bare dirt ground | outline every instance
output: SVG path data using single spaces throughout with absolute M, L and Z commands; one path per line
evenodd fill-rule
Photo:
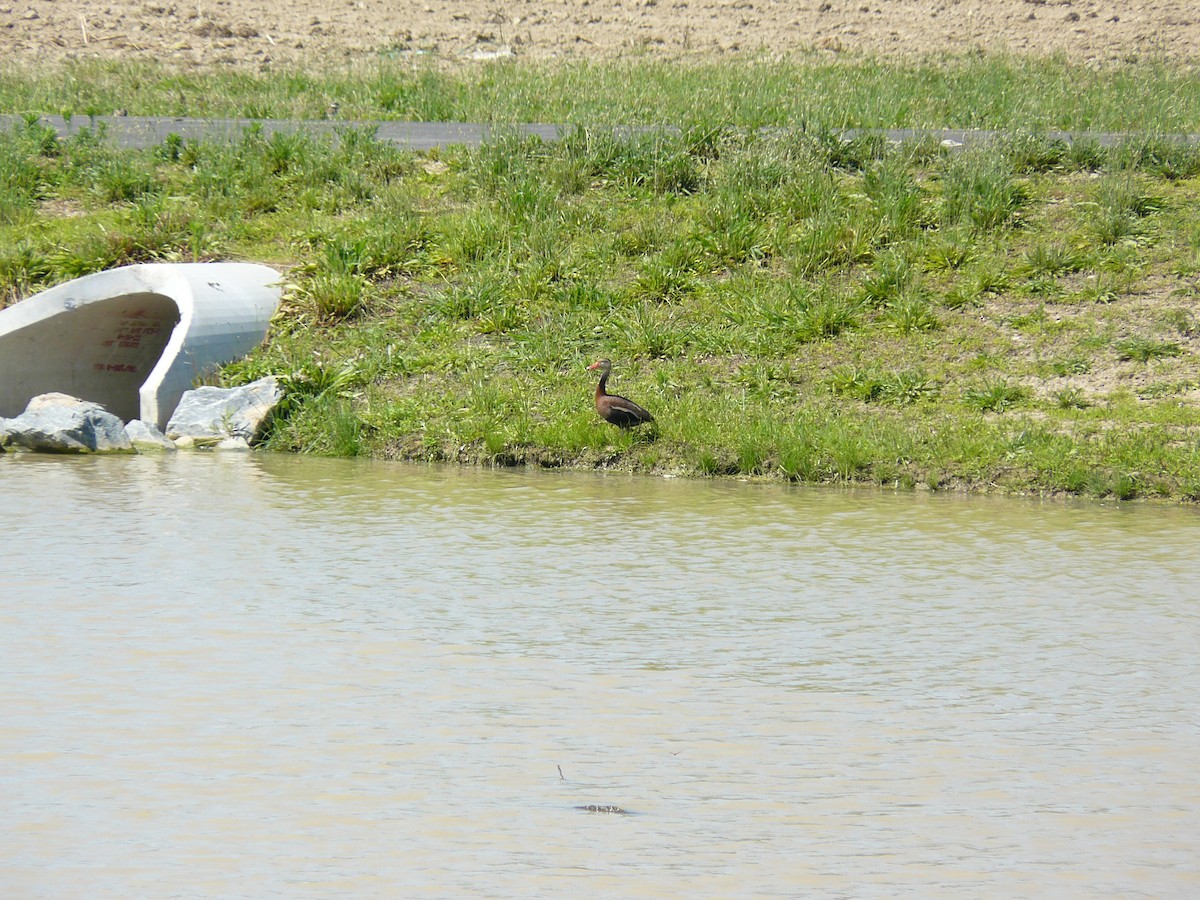
M 1200 0 L 717 0 L 414 0 L 273 0 L 269 3 L 223 0 L 0 0 L 0 64 L 45 65 L 72 58 L 143 58 L 186 67 L 295 65 L 330 66 L 386 55 L 402 57 L 432 54 L 443 61 L 513 57 L 529 59 L 643 57 L 677 59 L 743 52 L 787 53 L 810 50 L 902 56 L 964 52 L 973 49 L 1032 54 L 1063 53 L 1075 60 L 1105 62 L 1161 57 L 1200 62 Z

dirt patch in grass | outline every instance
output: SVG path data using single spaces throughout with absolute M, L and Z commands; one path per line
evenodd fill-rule
M 1011 322 L 1033 310 L 1039 322 L 1028 331 L 1015 327 L 1008 330 L 1012 355 L 1038 373 L 1020 379 L 1038 399 L 1052 398 L 1067 393 L 1091 404 L 1127 391 L 1134 400 L 1151 402 L 1166 398 L 1183 401 L 1200 383 L 1200 335 L 1173 322 L 1171 314 L 1185 311 L 1185 302 L 1171 290 L 1169 279 L 1154 275 L 1134 294 L 1125 295 L 1119 304 L 1095 304 L 1077 300 L 1060 302 L 995 298 L 982 310 L 990 322 Z M 1089 341 L 1101 346 L 1086 346 Z
M 0 0 L 0 51 L 9 62 L 47 64 L 71 58 L 140 58 L 189 66 L 262 66 L 303 63 L 323 66 L 383 55 L 467 60 L 508 57 L 532 59 L 601 58 L 635 55 L 669 58 L 749 52 L 789 53 L 814 49 L 831 53 L 871 53 L 885 56 L 954 53 L 975 49 L 1020 53 L 1062 53 L 1075 60 L 1114 61 L 1153 57 L 1200 59 L 1200 14 L 1193 0 L 806 0 L 798 3 L 781 0 L 590 0 L 581 3 L 538 0 L 393 3 L 382 0 L 269 0 L 265 2 L 142 0 L 112 0 L 104 5 L 77 0 Z
M 41 214 L 49 218 L 76 218 L 87 214 L 86 208 L 77 200 L 55 197 L 42 200 L 39 204 L 39 210 Z

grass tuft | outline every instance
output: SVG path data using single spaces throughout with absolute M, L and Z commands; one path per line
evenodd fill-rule
M 966 389 L 963 394 L 963 400 L 966 405 L 982 412 L 1003 412 L 1028 397 L 1028 390 L 1012 383 L 1003 377 L 992 377 L 980 384 Z
M 1018 180 L 1010 162 L 1004 155 L 994 150 L 969 150 L 962 153 L 948 157 L 943 165 L 941 175 L 942 194 L 941 221 L 946 226 L 967 225 L 984 232 L 991 231 L 1010 223 L 1028 199 L 1026 189 Z
M 1120 341 L 1115 346 L 1118 359 L 1127 361 L 1146 362 L 1153 360 L 1179 356 L 1184 351 L 1178 343 L 1170 341 L 1159 341 L 1140 336 L 1133 336 Z

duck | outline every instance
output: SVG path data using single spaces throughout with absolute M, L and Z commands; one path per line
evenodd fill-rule
M 613 365 L 609 359 L 603 358 L 588 367 L 588 371 L 599 370 L 601 374 L 595 392 L 595 408 L 598 415 L 606 421 L 624 430 L 654 421 L 654 417 L 643 407 L 623 396 L 608 394 L 606 386 Z

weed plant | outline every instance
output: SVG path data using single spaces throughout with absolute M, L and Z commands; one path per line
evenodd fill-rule
M 549 143 L 500 127 L 488 144 L 412 154 L 349 126 L 334 138 L 249 132 L 231 143 L 170 139 L 147 151 L 119 151 L 95 128 L 63 141 L 30 118 L 0 135 L 0 305 L 85 272 L 142 260 L 257 259 L 286 270 L 287 294 L 266 345 L 222 373 L 229 384 L 277 373 L 289 395 L 269 442 L 278 450 L 506 465 L 568 466 L 891 486 L 1200 499 L 1200 421 L 1193 395 L 1200 378 L 1196 313 L 1200 170 L 1189 146 L 1158 137 L 1111 146 L 1040 139 L 1027 126 L 1130 127 L 1149 123 L 1151 135 L 1200 119 L 1195 85 L 1164 67 L 1156 89 L 1142 72 L 1122 69 L 1120 77 L 1043 63 L 965 59 L 937 69 L 861 62 L 661 68 L 654 64 L 489 69 L 495 120 L 593 121 Z M 185 83 L 206 96 L 184 112 L 303 113 L 311 92 L 363 114 L 478 119 L 483 88 L 461 73 L 380 68 L 361 76 L 314 74 L 290 95 L 268 74 L 243 83 L 142 71 L 142 86 L 120 104 L 139 112 L 182 111 L 167 100 Z M 964 152 L 926 144 L 892 147 L 875 135 L 843 142 L 833 127 L 925 124 L 1004 127 L 1021 118 L 1025 128 Z M 654 412 L 658 429 L 621 433 L 594 416 L 587 364 L 604 355 L 617 362 L 613 385 Z M 98 104 L 130 81 L 120 70 L 76 69 L 76 105 Z M 46 80 L 23 85 L 0 79 L 0 96 L 35 106 L 68 101 Z M 1026 99 L 1002 79 L 1045 79 Z M 622 104 L 600 103 L 599 90 L 619 83 Z M 837 111 L 821 90 L 830 83 L 845 84 Z M 676 130 L 618 127 L 667 120 Z M 907 109 L 907 119 L 885 119 L 883 108 Z M 1155 91 L 1178 91 L 1169 105 Z

